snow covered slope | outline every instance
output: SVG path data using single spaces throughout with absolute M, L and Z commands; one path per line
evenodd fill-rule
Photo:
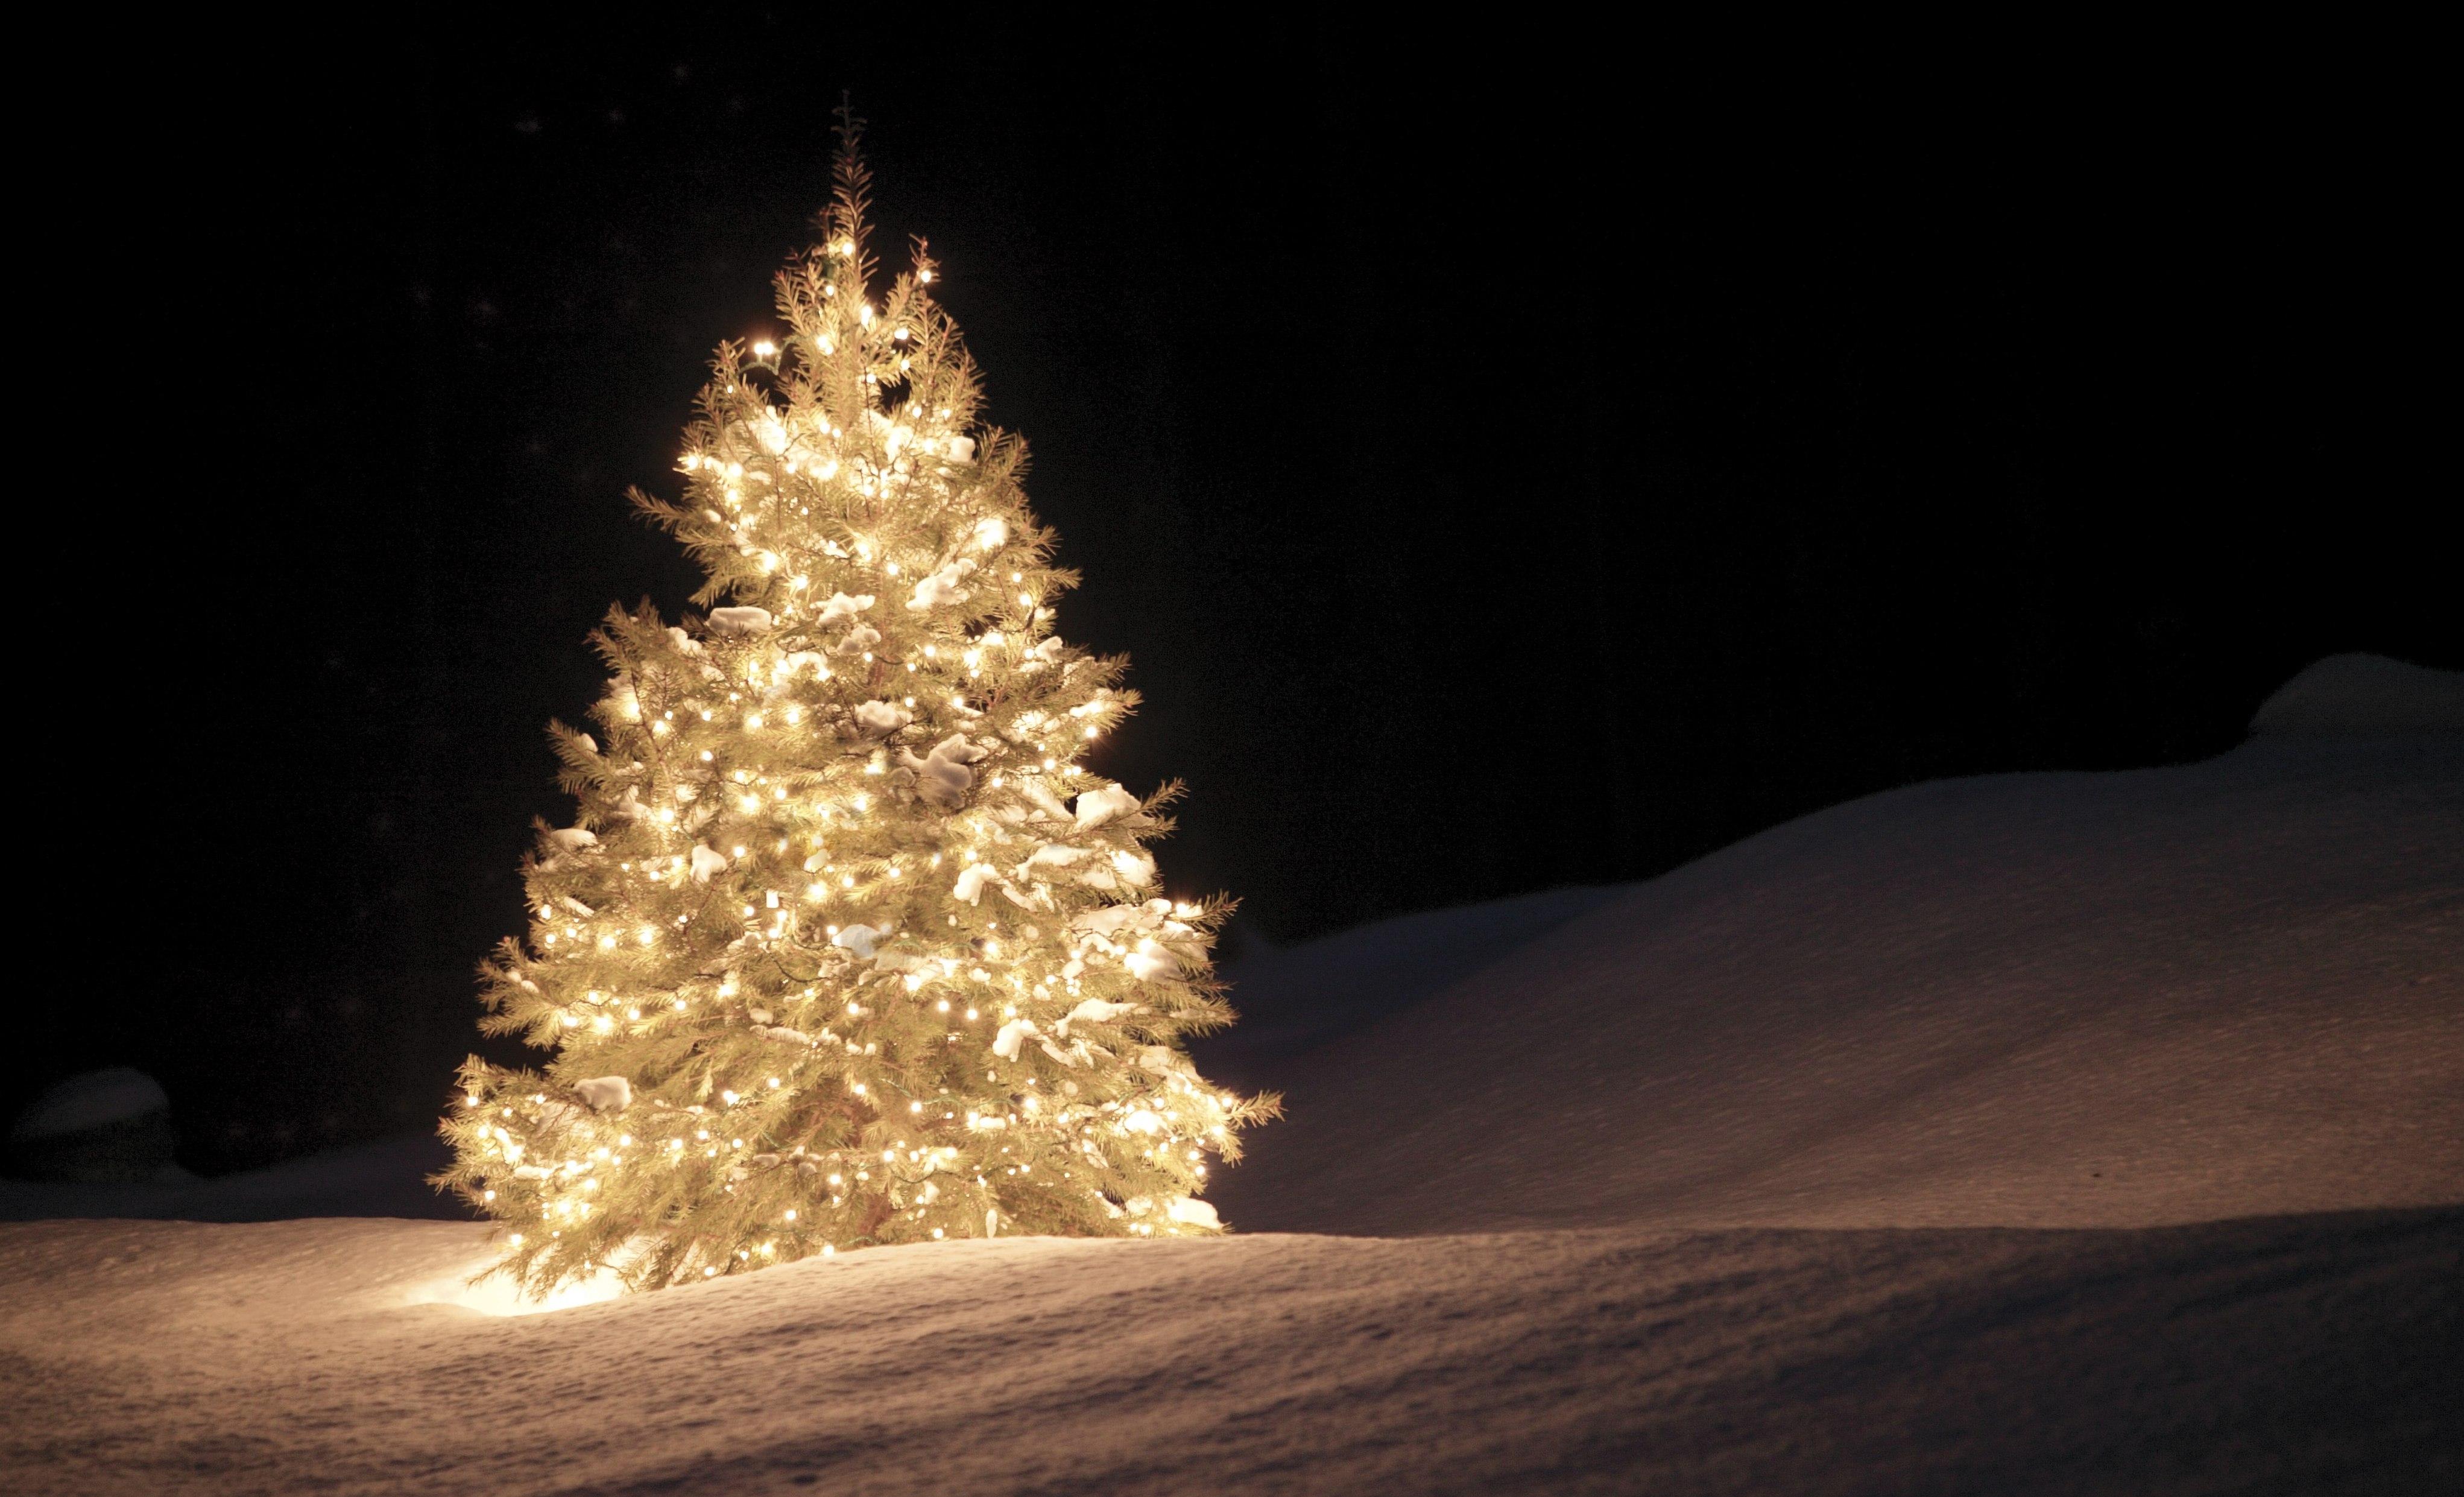
M 1406 918 L 1265 958 L 1246 972 L 1265 1039 L 1222 1056 L 1288 1091 L 1292 1112 L 1215 1192 L 1240 1236 L 1162 1243 L 998 1240 L 864 1252 L 641 1297 L 513 1316 L 500 1289 L 468 1288 L 487 1228 L 414 1221 L 39 1222 L 0 1227 L 0 1468 L 12 1491 L 657 1492 L 2443 1492 L 2464 1487 L 2451 1364 L 2464 1337 L 2464 737 L 2338 730 L 2326 691 L 2298 719 L 2206 764 L 2116 774 L 2004 776 L 1915 786 L 1806 817 L 1648 884 Z M 190 1197 L 232 1216 L 374 1200 L 406 1161 L 371 1148 Z
M 1270 1085 L 1289 1058 L 1424 1000 L 1622 893 L 1615 886 L 1558 889 L 1474 905 L 1396 916 L 1298 946 L 1249 953 L 1219 969 L 1234 991 L 1241 1018 L 1236 1027 L 1200 1039 L 1194 1046 L 1203 1075 L 1243 1090 Z
M 2464 1200 L 2464 737 L 2260 739 L 2205 764 L 2122 773 L 2013 775 L 1928 783 L 1862 800 L 1789 824 L 1629 892 L 1399 1013 L 1300 1058 L 1278 1076 L 1290 1112 L 1213 1192 L 1227 1220 L 1244 1228 L 1390 1234 L 1603 1224 L 2123 1225 Z
M 2436 671 L 2373 654 L 2348 653 L 2325 657 L 2298 673 L 2260 706 L 2251 725 L 2254 734 L 2345 737 L 2369 737 L 2427 734 L 2464 735 L 2464 671 Z

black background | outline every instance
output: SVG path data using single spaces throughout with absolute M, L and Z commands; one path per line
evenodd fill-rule
M 471 964 L 521 919 L 515 868 L 533 815 L 561 816 L 541 724 L 583 711 L 602 676 L 582 637 L 612 600 L 680 605 L 697 578 L 626 509 L 627 484 L 664 489 L 711 344 L 770 328 L 767 280 L 825 194 L 830 110 L 846 87 L 869 120 L 883 258 L 927 233 L 1001 423 L 1035 444 L 1030 494 L 1088 583 L 1062 609 L 1067 636 L 1131 655 L 1148 707 L 1097 762 L 1136 788 L 1179 776 L 1193 791 L 1162 865 L 1172 892 L 1241 894 L 1235 939 L 1296 940 L 1384 914 L 1572 883 L 1639 878 L 1837 800 L 1944 774 L 2174 762 L 2230 748 L 2264 693 L 2311 658 L 2350 648 L 2464 667 L 2452 571 L 2414 510 L 2453 511 L 2444 385 L 2419 370 L 2450 343 L 2430 111 L 2387 52 L 2286 36 L 2266 55 L 2142 38 L 1702 42 L 1595 34 L 1543 17 L 1419 36 L 1228 16 L 1192 33 L 1054 33 L 920 11 L 867 19 L 718 11 L 642 29 L 403 17 L 352 30 L 161 36 L 62 97 L 28 210 L 70 294 L 26 312 L 64 394 L 66 527 L 70 599 L 131 591 L 117 642 L 76 656 L 103 755 L 54 749 L 77 837 L 114 871 L 63 898 L 59 966 L 31 975 L 11 1097 L 92 1064 L 137 1063 L 169 1087 L 191 1167 L 216 1172 L 423 1124 L 475 1038 Z

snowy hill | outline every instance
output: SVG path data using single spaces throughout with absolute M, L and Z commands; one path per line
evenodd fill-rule
M 2239 750 L 2202 764 L 2114 774 L 2015 774 L 1913 786 L 1808 816 L 1650 883 L 1412 916 L 1245 962 L 1238 998 L 1265 1022 L 1208 1064 L 1287 1090 L 1291 1113 L 1214 1193 L 1239 1236 L 1161 1243 L 999 1240 L 868 1251 L 639 1298 L 532 1312 L 466 1276 L 487 1259 L 485 1226 L 415 1221 L 32 1222 L 0 1232 L 0 1467 L 46 1491 L 1707 1492 L 2448 1491 L 2464 1485 L 2464 1441 L 2448 1371 L 2464 1335 L 2464 738 L 2416 711 L 2422 693 L 2367 666 L 2334 673 Z M 361 1210 L 405 1163 L 379 1149 L 169 1197 L 132 1185 L 100 1210 Z
M 1394 1233 L 1613 1224 L 2117 1226 L 2464 1200 L 2464 737 L 2261 738 L 2206 764 L 2123 773 L 2014 775 L 1928 783 L 1846 804 L 1777 828 L 1622 895 L 1502 956 L 1410 1008 L 1299 1058 L 1278 1075 L 1290 1113 L 1215 1191 L 1228 1220 L 1252 1229 Z

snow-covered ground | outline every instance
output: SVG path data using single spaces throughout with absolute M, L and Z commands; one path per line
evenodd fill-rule
M 1252 1229 L 1401 1233 L 1612 1224 L 2136 1226 L 2256 1214 L 2428 1205 L 2464 1200 L 2464 737 L 2346 741 L 2260 738 L 2205 764 L 2123 773 L 2012 775 L 1932 782 L 1855 802 L 1771 830 L 1620 895 L 1493 959 L 1405 1011 L 1295 1058 L 1278 1075 L 1290 1113 L 1214 1192 L 1228 1220 Z
M 1262 1036 L 1221 1059 L 1288 1091 L 1290 1113 L 1214 1192 L 1237 1236 L 1163 1244 L 1001 1239 L 860 1253 L 647 1296 L 531 1312 L 463 1281 L 484 1259 L 484 1226 L 362 1218 L 242 1222 L 40 1221 L 0 1228 L 0 1465 L 11 1490 L 535 1492 L 2406 1492 L 2464 1490 L 2464 1418 L 2453 1369 L 2464 1345 L 2464 737 L 2405 718 L 2376 736 L 2319 732 L 2311 722 L 2200 765 L 2126 773 L 2000 776 L 1915 786 L 1806 817 L 1654 882 L 1408 918 L 1245 963 Z M 185 1210 L 232 1219 L 311 1207 L 337 1181 L 402 1169 L 373 1149 L 353 1164 L 185 1188 Z M 184 1209 L 135 1185 L 107 1204 L 0 1195 L 11 1211 Z
M 2457 1450 L 2453 1396 L 2425 1373 L 2456 1347 L 2456 1213 L 2240 1222 L 2147 1232 L 1598 1230 L 1387 1240 L 1274 1234 L 1157 1244 L 1001 1239 L 849 1255 L 638 1299 L 504 1319 L 436 1302 L 479 1250 L 479 1228 L 447 1223 L 330 1220 L 240 1225 L 39 1222 L 6 1235 L 8 1388 L 0 1461 L 19 1491 L 1143 1493 L 1585 1491 L 1780 1492 L 2407 1491 Z

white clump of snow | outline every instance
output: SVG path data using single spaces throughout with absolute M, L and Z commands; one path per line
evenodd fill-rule
M 1032 1022 L 1021 1019 L 1009 1021 L 1001 1026 L 991 1046 L 995 1054 L 1005 1060 L 1015 1060 L 1021 1052 L 1024 1039 L 1038 1037 L 1041 1033 Z
M 982 863 L 969 864 L 959 871 L 954 883 L 954 896 L 973 906 L 979 902 L 982 889 L 987 882 L 997 881 L 998 875 L 991 865 Z
M 1134 904 L 1106 906 L 1073 914 L 1068 923 L 1073 928 L 1096 935 L 1112 936 L 1128 927 L 1143 923 L 1152 913 L 1147 906 Z
M 549 833 L 551 840 L 566 850 L 578 850 L 597 846 L 599 840 L 593 832 L 582 827 L 558 828 Z
M 917 582 L 907 606 L 912 610 L 920 610 L 957 601 L 965 595 L 961 586 L 963 579 L 977 569 L 977 563 L 971 559 L 960 559 L 945 564 Z
M 1123 958 L 1123 964 L 1134 978 L 1144 980 L 1176 971 L 1177 964 L 1168 953 L 1131 952 Z
M 767 632 L 774 627 L 773 615 L 764 607 L 748 605 L 713 608 L 708 615 L 708 625 L 712 631 L 725 637 L 747 637 Z
M 1036 819 L 1070 820 L 1069 813 L 1058 797 L 1048 786 L 1032 780 L 1013 780 L 1014 783 L 1023 798 L 1033 804 L 1039 814 Z
M 1096 1023 L 1109 1023 L 1122 1015 L 1133 1011 L 1137 1005 L 1117 1003 L 1090 998 L 1083 1000 L 1071 1009 L 1062 1022 L 1061 1025 L 1065 1032 L 1068 1024 L 1083 1021 Z
M 885 735 L 906 725 L 913 717 L 913 714 L 898 705 L 884 700 L 874 699 L 858 704 L 853 710 L 853 715 L 860 726 L 868 732 L 876 735 Z
M 692 850 L 690 860 L 692 875 L 697 883 L 707 884 L 713 876 L 729 868 L 729 858 L 704 844 L 696 844 Z
M 13 1141 L 64 1136 L 168 1111 L 169 1099 L 159 1082 L 145 1072 L 127 1067 L 115 1067 L 75 1074 L 50 1087 L 17 1115 L 8 1134 Z
M 976 438 L 960 435 L 951 437 L 948 441 L 948 454 L 953 461 L 964 464 L 974 463 L 977 448 Z
M 632 1099 L 631 1086 L 628 1078 L 619 1075 L 578 1080 L 572 1085 L 576 1093 L 588 1107 L 601 1112 L 618 1111 L 630 1106 Z
M 926 758 L 919 759 L 911 751 L 901 750 L 900 764 L 914 773 L 917 792 L 930 804 L 945 810 L 958 805 L 975 781 L 976 773 L 970 766 L 987 758 L 987 752 L 970 743 L 963 734 L 953 734 L 933 747 Z
M 1075 819 L 1077 830 L 1084 831 L 1118 817 L 1136 811 L 1142 804 L 1136 796 L 1116 782 L 1108 783 L 1081 793 L 1076 799 Z
M 832 935 L 830 944 L 848 951 L 861 959 L 870 959 L 875 957 L 877 944 L 885 933 L 866 924 L 850 924 Z
M 1221 1222 L 1216 1209 L 1205 1200 L 1185 1197 L 1176 1197 L 1167 1204 L 1167 1215 L 1173 1222 L 1213 1229 L 1221 1229 Z
M 871 607 L 876 600 L 874 595 L 849 595 L 842 591 L 836 591 L 820 607 L 815 623 L 817 627 L 825 627 L 846 620 L 851 620 L 859 613 Z
M 2332 737 L 2380 737 L 2417 734 L 2464 735 L 2464 671 L 2432 670 L 2365 652 L 2327 656 L 2305 669 L 2266 699 L 2253 719 L 2250 730 L 2256 735 Z

